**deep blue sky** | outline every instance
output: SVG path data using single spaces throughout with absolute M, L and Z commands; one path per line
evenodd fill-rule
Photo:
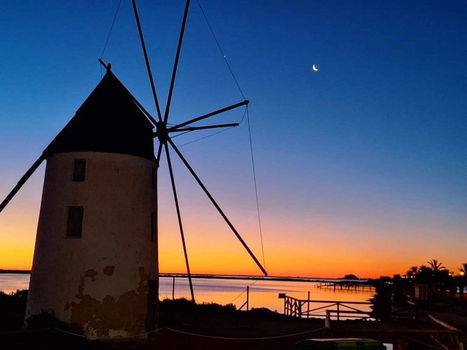
M 338 251 L 355 242 L 380 269 L 384 269 L 383 257 L 401 256 L 401 266 L 425 263 L 425 259 L 438 257 L 453 269 L 464 260 L 467 243 L 467 3 L 463 1 L 202 1 L 204 8 L 247 97 L 251 102 L 251 118 L 264 223 L 267 255 L 279 254 L 276 245 L 289 244 L 291 252 L 306 244 L 324 252 L 329 245 L 342 244 Z M 0 197 L 4 196 L 90 93 L 102 75 L 98 62 L 117 4 L 117 0 L 104 2 L 18 1 L 2 3 L 0 53 Z M 242 100 L 220 56 L 195 0 L 189 17 L 172 107 L 172 122 L 180 121 Z M 238 128 L 183 147 L 184 151 L 221 202 L 244 227 L 258 248 L 246 123 Z M 143 1 L 138 3 L 160 98 L 164 106 L 184 1 Z M 123 1 L 103 59 L 112 63 L 114 72 L 142 103 L 154 111 L 130 1 Z M 22 194 L 11 205 L 10 214 L 31 207 L 31 225 L 23 230 L 34 231 L 42 179 L 37 174 Z M 180 181 L 183 202 L 190 216 L 202 215 L 198 209 L 203 204 L 188 178 L 181 176 Z M 298 262 L 308 264 L 310 273 L 325 274 L 311 254 Z M 241 120 L 243 111 L 239 110 L 212 120 L 216 122 Z M 171 197 L 162 178 L 161 201 L 168 203 Z M 351 255 L 355 272 L 370 273 Z M 175 139 L 179 145 L 199 137 L 189 135 Z M 24 233 L 24 244 L 30 245 L 34 232 Z M 312 63 L 320 66 L 320 72 L 311 72 Z M 417 249 L 413 254 L 404 245 Z M 380 254 L 374 253 L 375 247 L 384 251 Z

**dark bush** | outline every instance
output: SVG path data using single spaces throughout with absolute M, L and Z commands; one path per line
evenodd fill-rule
M 374 297 L 369 300 L 374 304 L 371 306 L 372 310 L 370 314 L 374 319 L 385 321 L 389 320 L 391 316 L 392 300 L 392 285 L 384 282 L 379 282 L 381 283 L 376 284 L 376 292 Z

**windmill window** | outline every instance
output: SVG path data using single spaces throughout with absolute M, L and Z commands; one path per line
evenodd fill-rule
M 75 206 L 71 207 L 68 207 L 68 212 L 67 229 L 66 236 L 69 237 L 73 237 L 78 238 L 82 236 L 82 225 L 84 210 L 82 206 Z
M 86 161 L 83 159 L 76 159 L 74 160 L 73 177 L 73 181 L 76 182 L 81 182 L 85 180 L 86 166 Z

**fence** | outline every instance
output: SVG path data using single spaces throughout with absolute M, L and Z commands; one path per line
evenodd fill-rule
M 307 299 L 300 299 L 289 296 L 283 293 L 279 293 L 279 298 L 284 299 L 284 314 L 290 316 L 304 318 L 316 317 L 323 318 L 328 316 L 332 318 L 334 316 L 338 321 L 342 318 L 349 319 L 366 319 L 371 318 L 368 310 L 363 310 L 356 307 L 372 305 L 370 302 L 344 301 L 316 300 L 310 300 L 310 292 Z

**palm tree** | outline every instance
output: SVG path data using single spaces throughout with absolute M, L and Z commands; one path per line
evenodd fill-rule
M 444 267 L 443 263 L 436 259 L 432 259 L 428 261 L 428 263 L 431 268 L 433 277 L 434 287 L 436 291 L 444 291 L 449 283 L 449 270 Z
M 412 266 L 407 272 L 406 274 L 408 276 L 406 277 L 413 278 L 417 275 L 418 271 L 418 267 L 416 266 Z
M 463 276 L 467 276 L 467 263 L 463 263 L 461 267 L 459 269 L 461 275 Z
M 417 282 L 422 283 L 430 284 L 431 285 L 433 281 L 433 270 L 432 268 L 425 265 L 421 265 L 418 270 L 416 277 Z
M 464 291 L 465 285 L 467 281 L 467 263 L 463 263 L 461 267 L 459 268 L 460 274 L 461 276 L 457 279 L 458 281 L 458 286 L 460 294 L 461 299 L 464 299 Z
M 435 273 L 439 271 L 447 269 L 442 265 L 444 264 L 436 259 L 432 259 L 428 261 L 428 263 L 433 271 Z

